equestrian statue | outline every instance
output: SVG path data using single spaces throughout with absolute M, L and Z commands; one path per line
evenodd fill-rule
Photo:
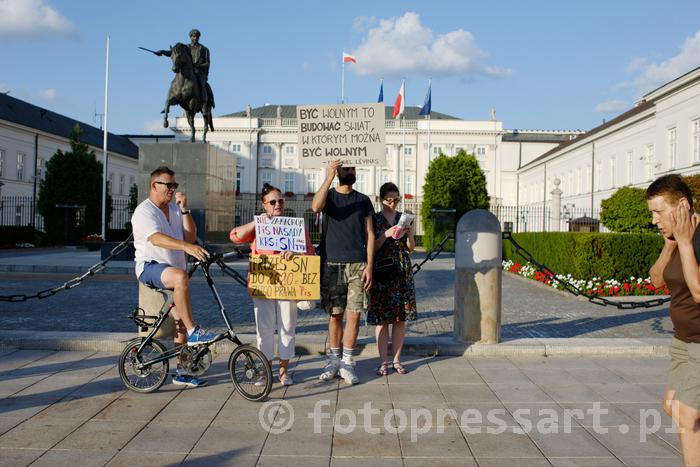
M 206 135 L 209 130 L 214 131 L 211 110 L 215 107 L 213 93 L 208 83 L 208 76 L 210 64 L 210 53 L 208 48 L 199 43 L 200 33 L 198 29 L 192 29 L 189 35 L 192 42 L 188 45 L 177 43 L 168 50 L 161 50 L 155 51 L 139 47 L 158 56 L 167 56 L 171 58 L 172 64 L 172 70 L 175 74 L 169 89 L 164 108 L 161 112 L 164 116 L 163 126 L 167 129 L 170 106 L 179 105 L 185 112 L 191 131 L 191 142 L 195 142 L 195 133 L 194 118 L 197 113 L 201 113 L 204 120 L 204 131 L 202 139 L 206 143 Z

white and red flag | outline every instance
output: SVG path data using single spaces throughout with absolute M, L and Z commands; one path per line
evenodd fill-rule
M 343 52 L 342 59 L 344 64 L 345 63 L 349 62 L 356 63 L 356 59 L 354 56 Z
M 401 117 L 404 113 L 405 105 L 405 79 L 401 86 L 395 102 L 392 114 L 392 118 L 397 118 Z

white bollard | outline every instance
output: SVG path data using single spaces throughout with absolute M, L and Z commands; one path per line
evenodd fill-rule
M 477 209 L 468 212 L 460 218 L 456 230 L 454 331 L 455 338 L 476 343 L 492 344 L 500 342 L 502 294 L 502 232 L 497 217 L 488 211 Z

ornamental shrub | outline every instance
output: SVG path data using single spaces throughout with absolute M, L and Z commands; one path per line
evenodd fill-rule
M 569 274 L 577 278 L 588 278 L 599 277 L 605 279 L 625 280 L 632 276 L 637 277 L 646 277 L 651 267 L 658 257 L 664 242 L 663 237 L 657 234 L 576 233 L 560 232 L 545 232 L 541 233 L 513 233 L 513 239 L 533 256 L 535 260 L 557 274 Z M 525 259 L 517 254 L 508 239 L 503 241 L 503 259 L 522 263 Z
M 610 198 L 606 199 L 601 202 L 601 222 L 610 230 L 614 232 L 631 232 L 636 233 L 655 232 L 656 228 L 651 223 L 651 215 L 647 207 L 645 189 L 628 187 L 622 187 L 615 192 Z
M 467 154 L 464 150 L 460 150 L 455 156 L 451 157 L 446 156 L 442 153 L 430 163 L 423 188 L 423 201 L 421 209 L 421 216 L 424 230 L 423 241 L 425 247 L 429 249 L 442 240 L 447 232 L 447 228 L 442 225 L 436 225 L 431 209 L 447 209 L 452 208 L 456 210 L 454 219 L 455 225 L 464 213 L 473 209 L 488 209 L 490 200 L 487 189 L 485 177 L 475 157 Z

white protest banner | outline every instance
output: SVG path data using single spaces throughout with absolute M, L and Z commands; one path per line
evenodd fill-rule
M 385 108 L 383 102 L 363 104 L 316 105 L 297 106 L 297 117 L 299 141 L 300 168 L 325 168 L 329 161 L 340 159 L 345 166 L 383 166 L 386 160 L 385 149 Z
M 307 255 L 295 255 L 288 261 L 277 255 L 250 255 L 249 263 L 248 289 L 250 297 L 290 300 L 315 300 L 320 299 L 320 257 Z
M 255 217 L 256 242 L 258 249 L 277 251 L 290 251 L 298 253 L 305 253 L 307 250 L 304 218 L 300 218 L 279 216 L 269 217 L 263 214 Z

